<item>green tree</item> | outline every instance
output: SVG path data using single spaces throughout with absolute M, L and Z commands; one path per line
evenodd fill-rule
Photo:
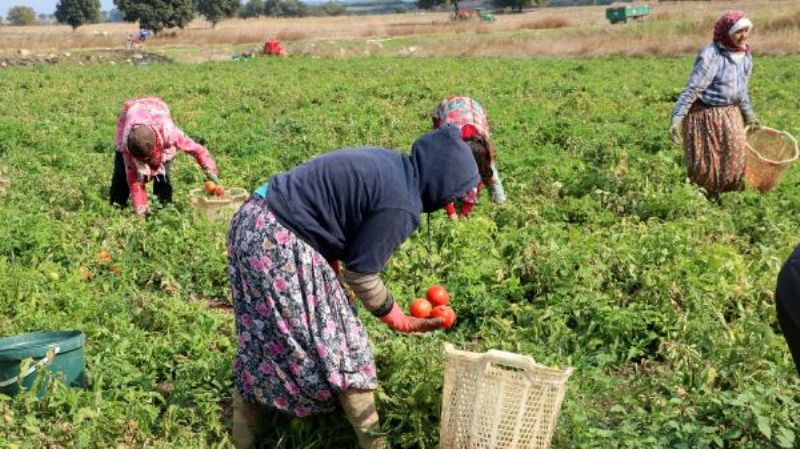
M 124 20 L 124 16 L 121 11 L 115 8 L 108 11 L 107 20 L 109 22 L 123 22 Z
M 417 0 L 417 7 L 421 9 L 431 9 L 439 7 L 443 5 L 452 4 L 455 11 L 457 11 L 458 0 Z
M 19 26 L 28 25 L 33 25 L 37 23 L 36 14 L 32 7 L 22 6 L 14 6 L 7 11 L 7 20 L 13 25 Z
M 89 23 L 96 23 L 100 21 L 100 0 L 60 0 L 56 6 L 55 17 L 59 23 L 67 24 L 71 26 L 73 31 L 82 25 Z
M 134 22 L 138 21 L 141 27 L 152 30 L 157 33 L 164 29 L 176 27 L 182 28 L 189 24 L 194 17 L 194 4 L 193 0 L 114 0 L 114 4 L 122 13 L 125 20 L 130 22 Z
M 267 0 L 265 3 L 264 13 L 269 16 L 282 17 L 304 17 L 310 15 L 310 9 L 308 5 L 298 0 Z
M 212 28 L 214 28 L 218 22 L 224 18 L 232 17 L 241 6 L 240 0 L 197 0 L 197 12 L 204 16 L 209 21 L 212 23 Z
M 258 17 L 263 14 L 264 8 L 264 4 L 263 0 L 248 0 L 246 4 L 240 9 L 239 14 L 240 18 L 249 18 Z
M 346 7 L 342 4 L 334 1 L 328 1 L 312 7 L 312 14 L 320 16 L 335 16 L 346 15 L 347 11 Z
M 521 12 L 523 7 L 526 6 L 536 5 L 537 6 L 547 6 L 550 0 L 493 0 L 492 3 L 495 6 L 499 8 L 509 7 L 515 11 Z

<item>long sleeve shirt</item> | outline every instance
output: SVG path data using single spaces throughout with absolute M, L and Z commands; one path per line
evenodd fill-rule
M 712 43 L 704 48 L 698 55 L 695 61 L 693 70 L 686 87 L 678 98 L 672 113 L 672 123 L 677 122 L 685 117 L 693 103 L 698 99 L 709 106 L 724 106 L 738 104 L 746 121 L 755 119 L 748 92 L 749 79 L 752 73 L 753 65 L 751 53 L 747 52 L 739 61 L 726 49 L 717 44 Z
M 147 196 L 143 185 L 152 177 L 164 174 L 165 170 L 164 164 L 173 159 L 179 149 L 192 156 L 206 173 L 219 174 L 213 159 L 207 149 L 184 134 L 175 124 L 172 118 L 168 107 L 161 99 L 152 97 L 127 100 L 118 118 L 115 136 L 115 149 L 122 153 L 125 165 L 127 182 L 129 187 L 134 208 L 137 212 L 147 211 Z M 128 151 L 127 144 L 128 133 L 134 125 L 146 125 L 151 127 L 157 134 L 156 138 L 157 144 L 161 146 L 163 153 L 161 165 L 156 169 L 137 159 Z

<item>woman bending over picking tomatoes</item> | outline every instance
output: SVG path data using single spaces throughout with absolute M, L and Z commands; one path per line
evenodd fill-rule
M 228 236 L 229 271 L 239 349 L 234 362 L 235 381 L 233 439 L 237 449 L 253 447 L 258 417 L 265 408 L 300 417 L 333 411 L 338 400 L 357 435 L 361 449 L 387 448 L 387 436 L 375 433 L 379 425 L 373 394 L 378 385 L 376 368 L 366 331 L 351 300 L 340 283 L 332 262 L 341 260 L 344 265 L 343 278 L 367 310 L 396 332 L 426 332 L 444 327 L 443 318 L 425 319 L 404 315 L 378 275 L 393 252 L 420 225 L 422 212 L 432 212 L 472 191 L 479 182 L 478 168 L 469 147 L 462 141 L 458 127 L 446 126 L 415 141 L 410 156 L 391 150 L 377 148 L 343 149 L 324 154 L 281 174 L 275 175 L 252 195 L 232 219 Z
M 159 98 L 149 97 L 133 99 L 126 101 L 119 116 L 115 136 L 115 157 L 114 168 L 110 190 L 110 203 L 125 207 L 130 196 L 136 213 L 142 215 L 149 211 L 145 185 L 150 180 L 154 181 L 154 193 L 162 203 L 169 203 L 172 199 L 172 188 L 170 172 L 171 162 L 179 149 L 193 156 L 211 182 L 219 184 L 217 167 L 208 150 L 188 137 L 175 125 L 167 105 Z
M 460 129 L 462 138 L 470 147 L 477 162 L 482 182 L 476 189 L 474 193 L 475 200 L 457 205 L 452 203 L 447 205 L 445 210 L 450 218 L 456 219 L 459 212 L 469 211 L 476 204 L 479 191 L 482 186 L 487 186 L 490 192 L 492 201 L 501 205 L 507 200 L 496 165 L 496 155 L 495 148 L 490 141 L 488 120 L 485 108 L 477 101 L 469 97 L 455 96 L 442 100 L 432 116 L 433 128 L 437 129 L 443 126 L 452 124 Z

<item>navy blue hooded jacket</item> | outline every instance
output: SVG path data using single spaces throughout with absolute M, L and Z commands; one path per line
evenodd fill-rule
M 375 148 L 341 149 L 317 157 L 288 171 L 274 176 L 269 183 L 268 205 L 278 220 L 328 260 L 343 260 L 348 270 L 368 274 L 380 272 L 393 252 L 421 224 L 421 212 L 433 212 L 460 197 L 476 186 L 479 180 L 478 168 L 470 149 L 462 140 L 458 127 L 448 126 L 425 135 L 414 143 L 410 156 L 391 150 Z

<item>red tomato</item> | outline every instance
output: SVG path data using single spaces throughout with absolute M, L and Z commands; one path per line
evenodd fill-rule
M 411 315 L 417 318 L 426 318 L 430 315 L 432 308 L 432 304 L 425 299 L 421 298 L 417 298 L 411 303 L 409 307 L 409 311 Z
M 456 318 L 456 314 L 454 310 L 448 306 L 443 305 L 434 307 L 430 314 L 430 318 L 436 318 L 441 317 L 444 321 L 444 327 L 449 329 L 454 325 Z
M 427 299 L 434 307 L 439 306 L 444 306 L 449 304 L 449 295 L 445 287 L 435 284 L 428 288 L 426 295 Z

